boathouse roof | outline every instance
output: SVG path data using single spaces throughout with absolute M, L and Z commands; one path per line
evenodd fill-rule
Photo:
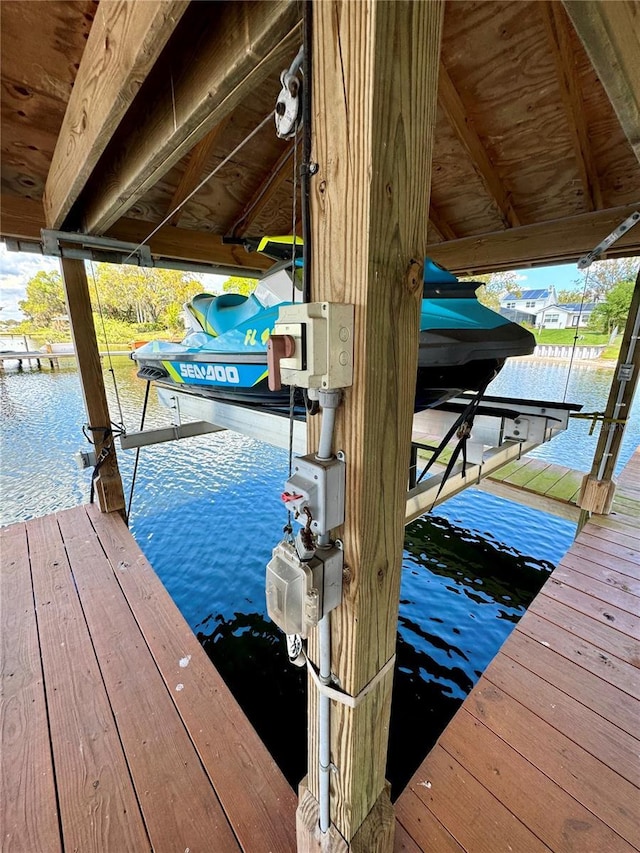
M 267 2 L 164 2 L 153 15 L 140 13 L 146 4 L 102 4 L 93 0 L 6 1 L 2 3 L 2 237 L 38 239 L 42 226 L 142 242 L 273 109 L 280 86 L 279 77 L 301 46 L 301 4 L 290 0 Z M 441 54 L 427 253 L 452 270 L 467 273 L 576 260 L 629 214 L 640 196 L 640 86 L 637 73 L 639 7 L 634 3 L 459 1 L 446 4 Z M 222 239 L 291 232 L 293 144 L 277 138 L 270 121 L 150 239 L 153 255 L 217 264 L 251 272 L 270 263 Z M 640 229 L 633 229 L 611 249 L 610 256 L 640 252 Z

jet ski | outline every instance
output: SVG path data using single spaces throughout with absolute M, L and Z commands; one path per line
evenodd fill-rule
M 266 274 L 249 297 L 229 292 L 221 295 L 197 294 L 186 306 L 187 335 L 182 342 L 152 341 L 136 349 L 130 356 L 139 364 L 138 377 L 172 385 L 201 396 L 276 408 L 289 405 L 289 387 L 274 393 L 268 389 L 267 342 L 277 320 L 280 305 L 301 301 L 301 245 L 298 237 L 294 258 L 292 237 L 264 238 L 256 248 L 281 260 Z M 424 284 L 418 344 L 419 350 L 415 403 L 415 412 L 432 407 L 465 391 L 481 391 L 499 371 L 508 357 L 532 353 L 535 343 L 531 333 L 480 303 L 475 293 L 481 282 L 463 282 L 431 260 L 425 259 Z

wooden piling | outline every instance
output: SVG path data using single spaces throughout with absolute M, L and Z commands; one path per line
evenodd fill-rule
M 102 370 L 93 320 L 89 293 L 84 262 L 80 260 L 61 258 L 61 265 L 72 334 L 87 416 L 92 438 L 95 443 L 95 450 L 98 457 L 105 446 L 110 450 L 95 479 L 95 488 L 101 511 L 106 512 L 119 511 L 124 514 L 125 504 L 123 487 L 116 456 L 115 443 L 110 433 L 111 420 L 105 392 Z
M 373 688 L 354 708 L 334 701 L 331 705 L 331 830 L 320 838 L 312 800 L 318 801 L 317 691 L 309 682 L 309 773 L 298 811 L 298 850 L 392 850 L 394 821 L 386 819 L 391 810 L 385 773 L 396 632 L 416 368 L 423 261 L 426 241 L 443 4 L 438 2 L 342 2 L 314 4 L 312 124 L 313 144 L 312 159 L 320 168 L 312 180 L 312 299 L 355 304 L 354 381 L 338 414 L 335 448 L 344 450 L 347 462 L 346 522 L 339 534 L 344 538 L 346 569 L 342 607 L 332 613 L 332 671 L 343 691 L 356 698 L 368 684 Z M 318 441 L 316 424 L 311 427 L 310 448 Z M 317 661 L 317 642 L 311 637 L 310 656 Z

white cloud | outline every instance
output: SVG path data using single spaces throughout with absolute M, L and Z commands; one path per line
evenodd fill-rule
M 17 320 L 23 319 L 23 315 L 18 306 L 18 301 L 25 300 L 27 282 L 39 271 L 59 270 L 59 263 L 56 259 L 33 254 L 14 252 L 9 252 L 4 243 L 0 242 L 0 305 L 1 309 L 0 320 L 12 319 Z

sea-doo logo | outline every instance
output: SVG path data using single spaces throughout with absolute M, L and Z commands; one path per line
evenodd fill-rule
M 186 379 L 193 379 L 221 383 L 239 384 L 240 380 L 238 370 L 235 366 L 217 365 L 200 365 L 192 363 L 180 363 L 180 372 L 182 377 Z

